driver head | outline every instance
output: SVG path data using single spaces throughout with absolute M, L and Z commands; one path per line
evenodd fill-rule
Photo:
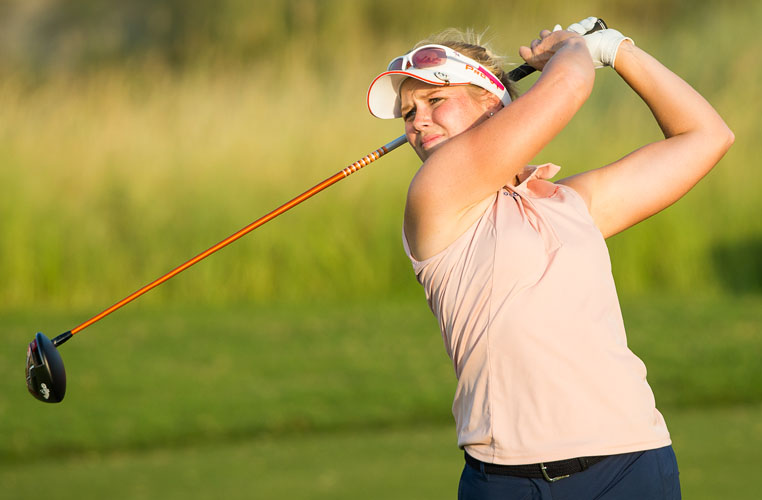
M 27 351 L 26 376 L 27 388 L 34 397 L 43 402 L 56 403 L 63 400 L 66 389 L 66 376 L 62 359 L 53 342 L 41 333 L 37 333 L 34 340 L 30 343 Z

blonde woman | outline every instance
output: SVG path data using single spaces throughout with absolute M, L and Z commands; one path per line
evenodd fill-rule
M 441 330 L 458 379 L 453 406 L 459 442 L 466 459 L 459 486 L 459 499 L 567 498 L 572 499 L 679 499 L 678 470 L 667 427 L 655 404 L 643 364 L 628 348 L 605 239 L 651 216 L 679 199 L 718 162 L 734 141 L 733 134 L 712 107 L 693 88 L 615 29 L 582 36 L 595 18 L 588 18 L 565 29 L 545 30 L 529 46 L 521 46 L 518 55 L 542 73 L 534 85 L 518 98 L 494 54 L 477 43 L 452 33 L 419 43 L 415 49 L 397 58 L 372 83 L 368 93 L 369 111 L 380 118 L 403 118 L 406 138 L 423 162 L 410 185 L 405 209 L 403 243 Z M 648 106 L 666 139 L 648 144 L 610 164 L 550 183 L 559 170 L 557 165 L 526 166 L 564 128 L 593 91 L 596 67 L 612 67 Z M 604 143 L 606 131 L 590 130 Z

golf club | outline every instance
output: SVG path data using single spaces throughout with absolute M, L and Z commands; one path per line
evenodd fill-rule
M 42 333 L 37 333 L 34 340 L 28 345 L 26 361 L 26 382 L 29 392 L 38 400 L 49 403 L 57 403 L 63 400 L 66 390 L 66 376 L 63 361 L 57 348 L 79 332 L 161 284 L 193 265 L 325 189 L 373 162 L 407 142 L 406 136 L 402 135 L 314 186 L 306 191 L 179 266 L 124 298 L 76 327 L 57 336 L 51 340 Z M 518 81 L 536 70 L 525 63 L 509 73 L 509 78 L 514 81 Z M 607 28 L 605 23 L 598 18 L 596 26 L 587 33 Z
M 346 177 L 366 166 L 408 141 L 404 135 L 386 144 L 368 155 L 355 162 L 274 210 L 150 283 L 139 289 L 83 323 L 49 340 L 43 333 L 37 333 L 34 340 L 28 345 L 26 365 L 26 381 L 29 392 L 40 401 L 52 403 L 60 402 L 64 398 L 66 387 L 66 377 L 62 359 L 57 348 L 79 332 L 147 292 L 224 247 Z

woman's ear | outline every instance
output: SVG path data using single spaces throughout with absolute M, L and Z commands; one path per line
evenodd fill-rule
M 487 115 L 491 116 L 504 107 L 502 102 L 499 97 L 483 88 L 472 86 L 468 86 L 469 91 L 471 92 L 472 96 L 482 107 Z
M 488 91 L 484 90 L 482 98 L 486 110 L 493 114 L 497 112 L 504 107 L 500 99 L 494 94 Z

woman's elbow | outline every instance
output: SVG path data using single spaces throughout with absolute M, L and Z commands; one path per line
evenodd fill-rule
M 718 130 L 717 134 L 719 146 L 722 156 L 726 153 L 735 142 L 735 136 L 733 132 L 728 125 L 722 122 L 722 127 Z
M 733 132 L 720 116 L 716 114 L 716 119 L 705 122 L 703 127 L 703 132 L 701 135 L 701 143 L 717 153 L 720 158 L 728 151 L 735 141 L 735 136 Z
M 726 126 L 726 150 L 730 148 L 734 143 L 735 141 L 735 136 L 733 132 L 730 128 Z

